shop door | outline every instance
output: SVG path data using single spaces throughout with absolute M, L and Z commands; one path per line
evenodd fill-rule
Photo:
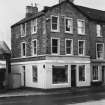
M 76 65 L 71 65 L 71 87 L 76 87 Z

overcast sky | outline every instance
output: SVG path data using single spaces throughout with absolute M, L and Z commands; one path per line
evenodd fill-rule
M 6 42 L 9 46 L 10 48 L 11 36 L 11 31 L 10 26 L 17 22 L 21 19 L 24 18 L 25 14 L 26 10 L 25 12 L 25 7 L 28 5 L 30 5 L 32 1 L 37 3 L 38 6 L 40 10 L 44 7 L 42 6 L 51 6 L 57 3 L 58 3 L 59 0 L 0 0 L 0 40 L 2 40 L 6 41 Z M 103 10 L 105 10 L 105 0 L 75 0 L 75 4 L 76 4 L 89 7 L 98 9 Z

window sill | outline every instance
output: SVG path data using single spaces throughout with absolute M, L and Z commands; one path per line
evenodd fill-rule
M 51 30 L 51 32 L 61 32 L 58 30 Z
M 68 85 L 69 82 L 64 82 L 66 83 L 52 83 L 52 85 Z
M 65 33 L 69 34 L 73 34 L 73 32 L 65 31 Z
M 78 35 L 85 36 L 87 34 L 79 34 L 78 32 Z

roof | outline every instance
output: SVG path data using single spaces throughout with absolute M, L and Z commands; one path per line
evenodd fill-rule
M 103 11 L 99 10 L 86 7 L 76 5 L 77 8 L 90 19 L 97 21 L 100 21 L 105 22 L 105 11 Z
M 74 7 L 86 16 L 87 18 L 97 21 L 105 22 L 105 11 L 103 11 L 91 8 L 81 6 L 77 5 L 75 5 L 75 4 L 70 2 L 69 0 L 66 0 L 64 1 L 59 4 L 53 5 L 54 6 L 44 8 L 44 10 L 43 10 L 36 15 L 33 15 L 29 17 L 25 18 L 21 20 L 15 24 L 10 27 L 12 27 L 23 23 L 35 18 L 39 17 L 43 15 L 49 10 L 54 8 L 55 7 L 59 6 L 64 3 L 67 2 L 74 6 Z
M 7 45 L 4 41 L 0 41 L 0 54 L 10 54 L 11 52 L 8 46 Z

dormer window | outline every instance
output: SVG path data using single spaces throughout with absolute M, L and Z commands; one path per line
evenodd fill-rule
M 102 32 L 101 25 L 98 24 L 96 25 L 97 37 L 102 37 Z
M 56 32 L 60 31 L 59 30 L 59 17 L 57 16 L 51 16 L 51 31 Z
M 26 23 L 22 23 L 24 24 L 21 24 L 21 37 L 25 37 L 26 35 Z
M 33 34 L 37 33 L 37 19 L 35 19 L 31 21 L 31 33 Z

